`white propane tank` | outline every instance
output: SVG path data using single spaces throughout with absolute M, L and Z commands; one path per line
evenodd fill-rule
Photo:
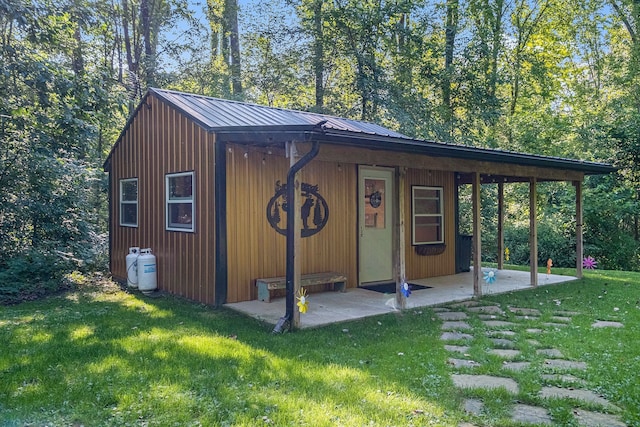
M 126 257 L 127 283 L 128 287 L 133 288 L 138 288 L 137 260 L 139 255 L 140 249 L 139 247 L 129 247 L 129 253 Z
M 138 286 L 139 290 L 146 294 L 150 293 L 157 288 L 156 258 L 151 252 L 150 247 L 145 249 L 141 249 L 137 260 L 137 264 Z

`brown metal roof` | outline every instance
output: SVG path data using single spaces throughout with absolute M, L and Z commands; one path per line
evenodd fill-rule
M 375 149 L 456 158 L 573 170 L 589 174 L 605 174 L 617 170 L 609 164 L 493 149 L 415 139 L 377 124 L 320 114 L 265 106 L 155 88 L 150 88 L 148 94 L 152 93 L 160 99 L 172 106 L 204 128 L 219 135 L 217 139 L 223 142 L 271 143 L 302 138 L 309 140 L 314 139 L 329 143 Z M 108 170 L 111 154 L 105 162 L 105 170 Z M 134 113 L 123 131 L 127 129 L 136 113 Z M 145 96 L 140 105 L 146 102 Z
M 212 131 L 221 131 L 244 130 L 248 128 L 312 126 L 322 124 L 324 129 L 390 137 L 409 139 L 409 137 L 376 124 L 314 113 L 277 108 L 179 92 L 152 88 L 150 91 L 160 98 L 173 105 L 198 123 Z

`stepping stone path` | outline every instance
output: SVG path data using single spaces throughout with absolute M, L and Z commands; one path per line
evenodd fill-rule
M 486 320 L 482 322 L 488 327 L 511 327 L 516 325 L 512 322 L 505 321 L 499 320 Z
M 587 366 L 585 362 L 565 360 L 561 359 L 545 359 L 544 364 L 545 366 L 561 370 L 586 370 Z
M 463 359 L 449 358 L 448 363 L 456 368 L 466 367 L 470 367 L 471 368 L 480 366 L 480 364 L 479 363 L 472 360 Z
M 573 409 L 574 416 L 578 421 L 581 426 L 586 427 L 626 427 L 627 425 L 619 420 L 617 417 L 607 414 L 593 412 L 580 409 Z
M 622 323 L 614 321 L 597 321 L 591 325 L 593 329 L 594 328 L 605 328 L 605 327 L 622 328 L 624 325 Z
M 444 321 L 441 328 L 443 330 L 467 329 L 472 329 L 472 327 L 467 323 L 463 321 Z
M 518 395 L 520 388 L 517 381 L 508 376 L 533 366 L 537 369 L 530 372 L 535 374 L 541 366 L 547 373 L 539 374 L 543 386 L 538 395 L 540 406 L 527 405 L 516 401 L 509 410 L 509 419 L 515 423 L 538 425 L 557 425 L 546 407 L 548 399 L 560 399 L 577 406 L 572 410 L 576 422 L 582 427 L 620 427 L 625 426 L 616 415 L 588 411 L 581 408 L 581 404 L 599 407 L 608 412 L 618 412 L 619 408 L 592 391 L 584 388 L 586 381 L 566 372 L 587 370 L 586 362 L 565 359 L 562 352 L 555 348 L 537 348 L 543 346 L 537 339 L 531 339 L 531 335 L 537 335 L 569 326 L 573 317 L 581 313 L 572 311 L 555 311 L 549 322 L 543 323 L 544 329 L 538 328 L 519 329 L 529 322 L 537 320 L 543 315 L 538 309 L 523 307 L 508 307 L 509 317 L 499 305 L 481 305 L 476 301 L 467 301 L 448 306 L 454 311 L 441 308 L 436 315 L 443 321 L 441 341 L 466 340 L 465 345 L 444 345 L 446 351 L 467 357 L 474 340 L 474 327 L 465 321 L 471 316 L 481 320 L 486 331 L 482 332 L 492 344 L 493 348 L 485 349 L 486 353 L 503 359 L 500 376 L 454 373 L 451 378 L 455 386 L 461 389 L 478 389 L 493 390 L 502 388 L 514 395 Z M 465 412 L 475 417 L 482 417 L 485 410 L 483 399 L 466 399 L 463 404 Z M 453 370 L 475 368 L 481 366 L 478 362 L 453 356 L 447 359 Z M 592 328 L 617 328 L 624 327 L 623 323 L 612 321 L 598 321 L 592 324 Z M 523 333 L 527 344 L 521 349 L 517 337 Z M 546 357 L 542 362 L 537 358 L 528 359 L 532 354 Z M 461 423 L 458 427 L 475 427 L 472 423 Z M 508 317 L 516 322 L 502 320 Z M 523 358 L 518 361 L 511 361 L 516 358 Z
M 541 316 L 541 312 L 537 309 L 527 308 L 509 307 L 509 311 L 516 314 L 520 315 L 531 316 L 537 316 L 537 317 Z
M 513 348 L 515 347 L 515 343 L 511 340 L 503 338 L 492 338 L 491 340 L 495 346 L 505 348 Z
M 504 312 L 500 307 L 496 306 L 474 306 L 476 307 L 471 307 L 467 309 L 469 311 L 475 313 L 496 314 L 500 314 L 500 315 L 504 314 Z
M 517 333 L 513 331 L 509 330 L 490 330 L 492 331 L 487 331 L 487 335 L 490 337 L 494 337 L 499 336 L 497 337 L 507 336 L 512 337 L 517 335 Z
M 439 312 L 441 313 L 437 313 L 437 315 L 441 320 L 446 321 L 454 321 L 463 320 L 468 318 L 467 314 L 463 312 Z
M 446 341 L 468 340 L 474 339 L 472 335 L 459 332 L 445 332 L 441 334 L 441 340 Z
M 557 349 L 551 348 L 549 349 L 540 349 L 536 350 L 536 353 L 542 355 L 555 358 L 562 358 L 564 357 L 561 351 Z
M 615 406 L 602 397 L 589 390 L 569 388 L 551 387 L 543 387 L 538 395 L 542 398 L 557 398 L 578 400 L 597 405 L 609 410 L 620 410 Z
M 552 425 L 553 421 L 545 408 L 521 404 L 515 404 L 511 414 L 511 418 L 513 421 L 530 424 Z
M 453 374 L 452 378 L 454 385 L 459 388 L 470 389 L 494 389 L 505 388 L 509 393 L 518 394 L 519 390 L 518 384 L 515 380 L 508 378 L 485 375 L 471 375 Z
M 445 350 L 449 351 L 450 352 L 456 352 L 464 354 L 468 352 L 470 347 L 468 346 L 449 345 L 445 345 Z

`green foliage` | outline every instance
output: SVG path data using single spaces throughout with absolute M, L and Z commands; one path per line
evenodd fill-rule
M 62 280 L 63 272 L 71 268 L 70 262 L 66 261 L 60 256 L 50 252 L 36 249 L 37 250 L 26 250 L 13 256 L 0 265 L 0 304 L 13 304 L 28 300 L 39 298 L 48 293 L 67 288 Z

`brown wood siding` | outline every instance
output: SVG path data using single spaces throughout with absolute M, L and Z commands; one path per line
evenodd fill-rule
M 256 299 L 255 279 L 284 276 L 286 268 L 286 238 L 271 228 L 266 215 L 266 206 L 275 193 L 276 180 L 284 185 L 289 167 L 289 159 L 285 158 L 280 151 L 271 154 L 267 151 L 239 145 L 229 145 L 227 149 L 227 169 L 228 303 Z M 324 229 L 316 235 L 302 239 L 302 274 L 329 271 L 337 271 L 347 275 L 349 287 L 356 286 L 357 273 L 356 240 L 357 236 L 356 175 L 356 165 L 342 165 L 314 160 L 300 172 L 300 181 L 319 186 L 319 193 L 326 199 L 329 209 L 329 220 Z M 286 214 L 282 213 L 282 221 L 286 221 Z
M 110 177 L 112 188 L 111 232 L 111 271 L 114 277 L 121 280 L 126 280 L 125 257 L 130 246 L 150 247 L 157 259 L 158 288 L 208 304 L 214 303 L 215 265 L 214 248 L 215 241 L 214 228 L 214 136 L 151 95 L 147 99 L 148 107 L 143 104 L 112 155 Z M 194 171 L 195 233 L 165 231 L 165 177 L 167 173 L 187 172 Z M 119 226 L 119 179 L 138 177 L 138 228 Z
M 418 169 L 408 169 L 406 175 L 405 198 L 405 240 L 406 274 L 408 280 L 455 274 L 455 239 L 456 235 L 455 224 L 455 186 L 454 173 L 441 171 Z M 411 195 L 411 189 L 413 185 L 443 187 L 444 230 L 445 250 L 442 254 L 423 256 L 416 253 L 415 248 L 412 244 Z

